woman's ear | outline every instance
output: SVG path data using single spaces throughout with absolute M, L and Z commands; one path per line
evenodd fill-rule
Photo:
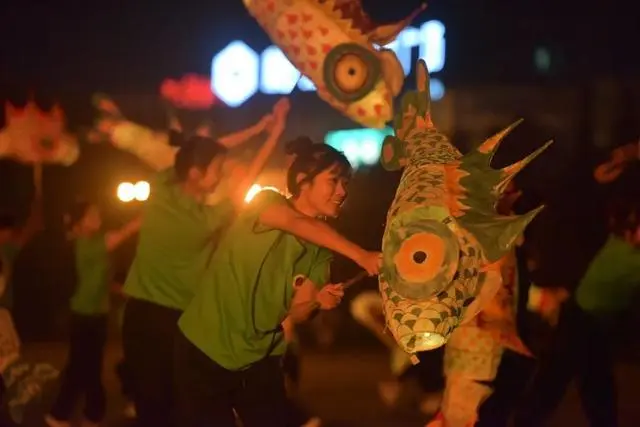
M 302 173 L 298 173 L 296 176 L 296 183 L 300 191 L 303 187 L 309 184 L 306 182 L 302 182 L 305 180 L 306 176 L 306 174 Z

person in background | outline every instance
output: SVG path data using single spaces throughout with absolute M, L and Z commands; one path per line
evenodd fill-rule
M 0 403 L 4 397 L 5 391 L 4 375 L 8 369 L 19 357 L 19 340 L 15 331 L 11 314 L 13 306 L 13 282 L 12 277 L 13 267 L 20 251 L 28 244 L 35 235 L 43 229 L 43 223 L 42 200 L 40 195 L 37 191 L 31 206 L 29 218 L 22 227 L 13 215 L 0 212 L 0 314 L 3 326 L 2 335 L 8 334 L 14 336 L 15 345 L 5 346 L 0 354 L 0 375 Z
M 289 108 L 288 99 L 281 99 L 275 106 L 272 113 L 264 118 L 259 126 L 253 126 L 251 134 L 244 132 L 243 139 L 255 135 L 256 129 L 267 132 L 267 139 L 257 153 L 241 178 L 232 182 L 224 198 L 211 205 L 205 203 L 207 196 L 215 191 L 225 176 L 226 165 L 228 161 L 226 144 L 235 145 L 240 137 L 215 139 L 197 134 L 189 137 L 174 135 L 174 143 L 180 143 L 173 165 L 159 171 L 151 183 L 152 193 L 145 205 L 136 254 L 124 285 L 124 292 L 127 296 L 123 325 L 124 356 L 130 370 L 138 424 L 142 427 L 165 427 L 173 425 L 174 414 L 173 351 L 178 319 L 189 304 L 196 288 L 201 282 L 207 266 L 218 243 L 218 238 L 232 220 L 236 211 L 246 208 L 244 200 L 247 192 L 263 169 L 276 146 L 283 131 Z M 157 165 L 152 159 L 148 159 L 152 165 Z
M 77 202 L 64 219 L 75 245 L 76 288 L 70 302 L 71 313 L 70 342 L 68 359 L 58 395 L 49 414 L 45 416 L 45 422 L 50 427 L 71 427 L 70 418 L 79 400 L 84 397 L 83 427 L 99 426 L 105 416 L 105 393 L 102 381 L 103 355 L 107 336 L 110 285 L 109 262 L 109 254 L 137 232 L 140 226 L 140 219 L 133 220 L 120 229 L 102 232 L 102 219 L 98 206 L 85 202 Z
M 576 377 L 578 381 L 578 390 L 586 416 L 593 427 L 614 427 L 618 425 L 616 388 L 613 370 L 612 340 L 616 335 L 616 325 L 621 315 L 630 309 L 630 305 L 640 290 L 640 197 L 620 199 L 610 210 L 609 222 L 610 234 L 606 242 L 592 260 L 574 294 L 561 308 L 556 301 L 546 303 L 560 311 L 552 353 L 536 377 L 526 400 L 527 404 L 516 417 L 515 426 L 520 427 L 536 427 L 544 424 L 551 416 L 561 401 L 570 383 Z
M 239 216 L 223 237 L 197 293 L 179 321 L 180 332 L 176 341 L 175 374 L 180 427 L 235 427 L 234 409 L 245 427 L 267 426 L 290 427 L 318 425 L 319 420 L 302 414 L 287 396 L 281 361 L 294 325 L 307 319 L 317 308 L 331 309 L 339 303 L 343 294 L 342 285 L 328 284 L 332 254 L 326 248 L 334 250 L 353 260 L 370 274 L 377 274 L 381 262 L 379 253 L 367 251 L 345 239 L 323 221 L 322 217 L 337 217 L 347 194 L 347 185 L 352 172 L 351 165 L 343 154 L 324 144 L 314 144 L 308 139 L 296 141 L 295 158 L 287 172 L 287 185 L 291 198 L 270 190 L 260 192 Z

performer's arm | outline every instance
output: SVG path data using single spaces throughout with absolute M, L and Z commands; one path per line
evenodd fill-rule
M 141 217 L 139 217 L 122 226 L 120 229 L 110 231 L 105 234 L 105 243 L 108 251 L 110 252 L 114 250 L 121 245 L 121 244 L 139 231 L 142 221 Z
M 245 142 L 251 138 L 258 135 L 266 129 L 273 119 L 272 114 L 270 113 L 262 118 L 259 122 L 245 129 L 223 136 L 218 139 L 219 143 L 228 148 L 233 148 Z
M 610 159 L 596 167 L 593 173 L 595 180 L 599 183 L 604 184 L 612 182 L 616 180 L 631 162 L 635 160 L 640 160 L 640 141 L 627 144 L 612 151 Z
M 289 109 L 289 102 L 285 97 L 278 102 L 274 108 L 274 113 L 273 124 L 270 130 L 267 140 L 260 149 L 247 170 L 242 180 L 234 189 L 231 195 L 231 200 L 238 211 L 244 206 L 246 194 L 264 168 L 267 162 L 275 149 L 281 135 L 284 130 L 286 119 Z
M 351 259 L 372 275 L 377 274 L 380 266 L 380 253 L 367 251 L 342 236 L 324 221 L 301 214 L 287 204 L 272 204 L 260 214 L 260 222 L 266 226 L 284 231 L 315 244 L 324 247 L 341 254 Z

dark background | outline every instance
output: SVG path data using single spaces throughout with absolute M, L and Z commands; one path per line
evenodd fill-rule
M 446 24 L 447 62 L 439 77 L 446 85 L 451 105 L 449 134 L 464 149 L 517 117 L 528 119 L 503 145 L 494 165 L 501 166 L 520 158 L 551 137 L 557 144 L 523 173 L 518 182 L 525 190 L 525 204 L 532 206 L 544 201 L 548 208 L 530 228 L 529 237 L 536 244 L 542 260 L 541 285 L 573 287 L 605 234 L 601 208 L 612 193 L 635 190 L 640 179 L 629 177 L 615 189 L 597 188 L 590 179 L 592 167 L 608 148 L 637 139 L 640 114 L 640 67 L 638 14 L 622 2 L 516 1 L 494 0 L 433 0 L 413 25 L 435 18 Z M 157 94 L 161 80 L 191 72 L 208 75 L 212 56 L 234 39 L 241 39 L 259 52 L 271 43 L 239 1 L 183 1 L 82 2 L 61 0 L 45 2 L 23 1 L 0 7 L 0 98 L 23 104 L 31 92 L 44 109 L 59 101 L 67 113 L 70 130 L 81 133 L 90 127 L 95 115 L 89 100 L 95 91 L 112 95 L 130 119 L 161 129 L 167 120 Z M 21 254 L 16 271 L 16 319 L 24 340 L 50 340 L 64 335 L 67 301 L 73 286 L 69 245 L 65 241 L 60 217 L 71 201 L 80 196 L 100 202 L 111 225 L 131 217 L 140 206 L 119 204 L 114 195 L 119 181 L 145 179 L 151 172 L 133 157 L 105 145 L 84 145 L 81 159 L 70 168 L 49 166 L 44 170 L 47 229 Z M 349 237 L 370 248 L 379 248 L 386 210 L 392 198 L 398 176 L 375 168 L 360 170 L 351 188 L 352 194 L 337 227 Z M 315 94 L 294 91 L 291 97 L 293 109 L 285 137 L 289 138 L 304 133 L 320 140 L 328 130 L 358 127 L 322 103 Z M 5 161 L 0 162 L 0 207 L 26 217 L 31 194 L 31 169 Z M 218 132 L 223 133 L 246 126 L 268 111 L 275 98 L 257 94 L 240 109 L 214 108 L 211 113 Z M 379 21 L 391 21 L 406 16 L 420 1 L 362 1 L 371 15 Z M 133 242 L 114 258 L 117 276 L 123 276 L 134 248 Z M 552 66 L 543 73 L 534 66 L 534 53 L 539 47 L 549 50 Z M 337 281 L 349 276 L 357 268 L 339 259 L 334 270 Z M 276 158 L 272 167 L 277 168 L 282 159 Z

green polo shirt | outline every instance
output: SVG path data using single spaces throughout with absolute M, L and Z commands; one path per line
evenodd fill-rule
M 590 264 L 576 291 L 576 301 L 581 308 L 588 312 L 596 314 L 613 314 L 629 308 L 634 296 L 640 289 L 640 248 L 635 247 L 619 237 L 611 235 Z
M 93 236 L 76 238 L 75 246 L 76 288 L 70 302 L 72 312 L 84 315 L 92 315 L 107 314 L 109 307 L 109 257 L 104 234 L 100 233 Z
M 269 355 L 275 356 L 284 354 L 286 346 L 279 326 L 288 314 L 293 296 L 294 282 L 302 275 L 318 286 L 326 284 L 329 279 L 329 267 L 332 257 L 331 252 L 279 230 L 269 229 L 259 223 L 259 216 L 269 205 L 289 203 L 285 197 L 274 191 L 263 191 L 256 196 L 225 234 L 204 279 L 193 300 L 179 321 L 179 327 L 188 339 L 215 362 L 229 370 L 241 370 Z
M 139 236 L 137 251 L 124 286 L 124 292 L 131 297 L 148 301 L 163 306 L 180 310 L 184 310 L 193 296 L 195 286 L 199 284 L 216 246 L 219 234 L 232 218 L 233 207 L 230 201 L 226 200 L 214 206 L 208 206 L 199 202 L 182 191 L 172 168 L 158 174 L 151 184 L 152 194 L 146 204 Z
M 13 282 L 12 277 L 13 267 L 20 251 L 20 246 L 14 243 L 9 242 L 0 246 L 0 280 L 3 281 L 4 291 L 0 297 L 0 307 L 4 308 L 11 309 L 13 305 Z

